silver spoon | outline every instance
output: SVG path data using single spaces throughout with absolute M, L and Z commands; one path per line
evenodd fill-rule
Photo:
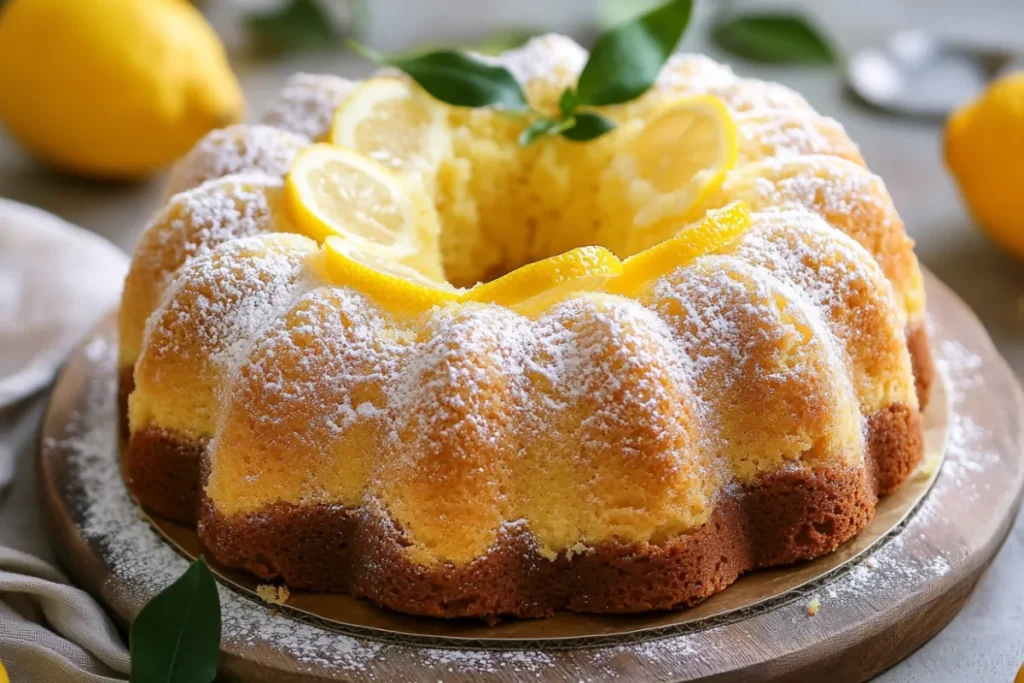
M 909 30 L 892 34 L 882 47 L 865 49 L 854 55 L 847 64 L 847 78 L 850 89 L 863 101 L 882 110 L 905 116 L 936 119 L 945 118 L 954 108 L 979 94 L 992 80 L 1015 69 L 1024 69 L 1024 55 L 1009 49 L 992 46 L 974 45 L 941 38 L 924 30 Z

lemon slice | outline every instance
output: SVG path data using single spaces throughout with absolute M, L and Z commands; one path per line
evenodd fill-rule
M 709 211 L 702 220 L 683 229 L 669 239 L 626 259 L 622 264 L 622 274 L 607 285 L 608 291 L 631 296 L 648 283 L 701 256 L 712 253 L 732 243 L 751 227 L 751 214 L 743 202 L 735 202 L 721 209 Z
M 462 295 L 461 291 L 445 283 L 439 283 L 428 278 L 415 269 L 389 258 L 387 251 L 364 247 L 339 236 L 327 236 L 323 246 L 324 270 L 329 280 L 335 284 L 349 286 L 362 292 L 393 312 L 421 312 L 435 306 L 458 301 Z
M 494 303 L 506 306 L 526 315 L 533 315 L 577 292 L 602 290 L 605 284 L 621 273 L 621 261 L 605 247 L 589 246 L 571 250 L 562 254 L 523 266 L 495 280 L 475 286 L 466 293 L 465 300 Z
M 737 155 L 737 136 L 736 127 L 728 107 L 718 98 L 706 94 L 677 100 L 659 108 L 629 142 L 625 157 L 628 168 L 625 173 L 629 182 L 629 198 L 636 211 L 633 224 L 641 228 L 647 228 L 667 219 L 677 219 L 685 216 L 703 200 L 720 187 L 728 170 L 735 166 Z
M 355 150 L 383 164 L 393 171 L 425 181 L 428 174 L 434 172 L 443 159 L 451 156 L 452 142 L 447 120 L 447 109 L 408 80 L 390 77 L 368 79 L 354 90 L 341 104 L 335 114 L 329 140 L 334 144 Z
M 390 171 L 383 165 L 353 151 L 327 144 L 317 144 L 304 149 L 296 158 L 286 179 L 286 196 L 298 230 L 322 242 L 330 235 L 341 235 L 347 240 L 370 249 L 381 247 L 387 249 L 395 260 L 423 253 L 438 255 L 437 243 L 440 230 L 436 211 L 428 197 L 422 191 Z

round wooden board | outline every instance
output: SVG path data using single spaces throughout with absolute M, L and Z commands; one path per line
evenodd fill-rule
M 629 630 L 602 639 L 478 641 L 412 638 L 367 630 L 342 633 L 280 613 L 229 588 L 221 587 L 224 630 L 221 670 L 224 680 L 282 683 L 320 681 L 507 681 L 527 678 L 556 681 L 645 680 L 682 681 L 825 680 L 835 683 L 865 680 L 894 664 L 932 637 L 954 616 L 1004 540 L 1019 506 L 1024 482 L 1024 400 L 1013 375 L 970 310 L 931 275 L 927 280 L 934 352 L 949 394 L 949 437 L 946 456 L 934 486 L 904 524 L 849 563 L 764 603 L 677 625 L 674 629 Z M 39 461 L 41 500 L 60 556 L 76 579 L 105 603 L 122 624 L 128 624 L 144 603 L 185 569 L 188 562 L 152 530 L 122 486 L 117 459 L 114 376 L 116 345 L 109 323 L 87 341 L 61 374 L 44 424 Z M 820 602 L 820 612 L 809 617 L 807 607 L 813 598 Z

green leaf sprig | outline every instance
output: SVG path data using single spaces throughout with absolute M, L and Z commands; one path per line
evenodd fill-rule
M 558 114 L 551 115 L 532 110 L 519 84 L 510 72 L 502 66 L 485 62 L 463 52 L 443 50 L 412 56 L 388 56 L 377 53 L 357 43 L 349 42 L 353 49 L 377 63 L 398 68 L 407 74 L 434 98 L 451 105 L 467 107 L 492 107 L 515 114 L 524 115 L 529 121 L 519 137 L 519 145 L 526 146 L 545 137 L 561 136 L 572 141 L 581 142 L 594 139 L 614 129 L 616 123 L 595 111 L 593 107 L 624 103 L 640 96 L 653 85 L 662 67 L 678 44 L 689 23 L 694 0 L 673 0 L 609 30 L 597 39 L 575 87 L 567 87 L 560 97 Z
M 216 582 L 204 560 L 200 556 L 182 576 L 147 603 L 132 624 L 130 635 L 131 670 L 129 683 L 212 683 L 216 676 L 221 634 L 221 611 Z
M 796 14 L 770 13 L 752 13 L 735 16 L 716 23 L 711 34 L 712 39 L 718 47 L 731 54 L 759 63 L 832 65 L 837 62 L 836 53 L 826 38 L 805 18 Z

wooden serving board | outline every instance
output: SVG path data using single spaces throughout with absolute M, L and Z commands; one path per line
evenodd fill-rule
M 933 344 L 944 387 L 926 416 L 930 448 L 946 449 L 934 483 L 926 475 L 881 506 L 874 526 L 832 556 L 799 566 L 751 575 L 690 613 L 595 618 L 560 616 L 546 622 L 518 622 L 492 631 L 475 623 L 416 619 L 312 594 L 293 596 L 292 607 L 275 608 L 251 597 L 252 580 L 225 572 L 221 595 L 224 624 L 221 670 L 224 680 L 283 683 L 319 681 L 383 681 L 640 680 L 689 681 L 828 680 L 832 683 L 865 680 L 895 663 L 932 637 L 954 616 L 1004 540 L 1020 504 L 1024 477 L 1024 399 L 1013 375 L 972 313 L 940 281 L 927 277 Z M 109 320 L 79 349 L 58 380 L 43 428 L 39 459 L 41 500 L 59 553 L 72 575 L 127 625 L 146 601 L 185 570 L 188 556 L 201 551 L 193 532 L 142 516 L 121 483 L 117 451 L 114 374 L 116 344 L 113 321 Z M 807 614 L 810 602 L 821 603 L 816 616 Z

